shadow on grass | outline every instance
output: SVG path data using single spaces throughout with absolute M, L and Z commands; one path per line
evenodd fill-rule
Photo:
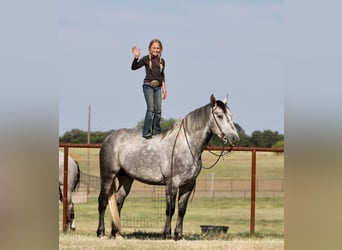
M 204 234 L 185 234 L 184 237 L 185 240 L 227 240 L 230 238 L 228 233 L 206 233 Z M 149 232 L 135 231 L 137 232 L 129 233 L 125 234 L 125 238 L 130 239 L 134 239 L 153 240 L 163 240 L 164 238 L 163 233 Z
M 188 233 L 184 235 L 184 239 L 187 240 L 221 240 L 244 239 L 281 239 L 285 236 L 282 234 L 268 234 L 256 233 L 253 235 L 248 234 L 250 233 L 241 233 L 235 234 L 223 233 L 219 233 L 215 232 L 217 233 L 199 233 L 201 234 L 196 233 L 190 234 Z M 163 240 L 163 233 L 154 232 L 150 232 L 136 231 L 137 232 L 129 233 L 125 234 L 124 238 L 129 239 L 153 240 Z

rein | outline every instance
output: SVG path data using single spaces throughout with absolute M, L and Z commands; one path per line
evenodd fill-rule
M 172 183 L 173 173 L 174 153 L 177 140 L 181 130 L 181 127 L 184 126 L 184 120 L 183 118 L 180 126 L 180 129 L 179 129 L 177 134 L 175 140 L 172 150 L 171 159 L 171 171 L 170 175 L 171 175 L 169 186 L 170 190 L 170 198 L 169 213 L 169 217 L 171 214 L 171 209 L 172 205 L 171 204 L 173 200 L 172 197 Z
M 210 153 L 216 156 L 218 156 L 217 160 L 209 167 L 207 167 L 201 166 L 205 169 L 210 169 L 214 167 L 217 164 L 221 157 L 222 157 L 230 152 L 231 152 L 232 148 L 230 149 L 224 154 L 225 148 L 226 147 L 222 146 L 222 149 L 220 154 L 219 155 L 212 152 L 213 151 L 208 150 Z M 182 119 L 181 127 L 183 127 L 183 129 L 186 141 L 190 152 L 194 161 L 198 166 L 198 160 L 196 160 L 194 155 L 191 149 L 188 139 L 186 131 L 184 124 L 184 119 Z M 222 137 L 224 137 L 225 134 L 224 134 L 222 129 L 218 122 L 217 122 L 216 118 L 214 114 L 216 108 L 215 106 L 215 110 L 213 107 L 211 114 L 212 113 L 215 123 L 219 130 Z M 177 139 L 179 134 L 179 130 L 178 132 L 175 143 L 176 144 Z M 175 145 L 173 146 L 175 147 Z M 173 155 L 172 156 L 173 158 Z
M 178 139 L 181 129 L 182 127 L 183 129 L 185 138 L 190 152 L 192 156 L 194 163 L 195 161 L 197 165 L 199 165 L 199 161 L 195 159 L 195 157 L 191 149 L 187 135 L 186 129 L 185 128 L 184 121 L 184 117 L 181 122 L 181 124 L 175 139 L 174 144 L 172 149 L 171 160 L 171 176 L 169 185 L 170 189 L 170 200 L 169 215 L 171 215 L 172 189 L 173 167 L 174 167 L 174 154 L 176 143 Z M 218 155 L 209 150 L 210 153 L 213 154 L 218 157 L 214 164 L 213 163 L 210 167 L 206 167 L 202 166 L 202 168 L 206 169 L 210 169 L 214 167 L 217 164 L 221 157 L 222 157 L 230 152 L 232 148 L 229 150 L 224 154 L 225 148 L 226 147 L 222 146 L 222 150 L 220 154 Z M 212 109 L 212 113 L 215 123 L 217 126 L 220 132 L 222 137 L 225 135 L 222 130 L 215 117 L 214 113 L 215 109 Z
M 206 169 L 210 169 L 214 167 L 217 164 L 221 157 L 222 157 L 232 151 L 230 150 L 232 149 L 228 150 L 224 155 L 225 148 L 226 147 L 222 146 L 222 149 L 220 154 L 219 155 L 212 152 L 213 151 L 208 150 L 210 153 L 216 156 L 218 156 L 217 160 L 209 167 L 206 167 L 202 166 L 202 168 Z M 194 161 L 198 165 L 199 165 L 198 160 L 196 160 L 194 155 L 191 149 L 188 139 L 184 124 L 184 118 L 182 121 L 181 127 L 182 125 L 183 129 L 187 144 L 190 152 Z M 221 132 L 222 131 L 217 122 L 216 123 L 219 128 Z M 215 120 L 216 122 L 216 119 Z M 178 138 L 178 135 L 177 136 Z
M 218 158 L 215 163 L 212 166 L 208 167 L 201 166 L 205 169 L 210 169 L 212 168 L 217 164 L 221 157 L 222 157 L 231 152 L 232 148 L 232 146 L 229 150 L 228 149 L 226 153 L 222 153 L 225 151 L 225 147 L 223 146 L 222 145 L 222 150 L 220 154 L 217 154 L 209 150 L 208 151 L 212 154 L 216 156 L 218 156 Z

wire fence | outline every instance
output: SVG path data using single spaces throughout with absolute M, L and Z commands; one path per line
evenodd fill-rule
M 203 222 L 202 219 L 211 216 L 213 217 L 213 223 L 219 224 L 223 222 L 230 225 L 232 233 L 244 232 L 268 234 L 283 235 L 284 219 L 284 209 L 283 205 L 284 195 L 284 156 L 281 151 L 269 152 L 265 149 L 261 149 L 257 158 L 249 147 L 234 152 L 229 156 L 219 161 L 218 165 L 209 170 L 203 170 L 197 179 L 195 191 L 193 195 L 193 204 L 188 207 L 186 224 L 189 216 L 192 223 L 186 226 L 197 230 Z M 124 207 L 121 217 L 123 227 L 133 230 L 142 230 L 161 229 L 165 221 L 165 187 L 148 185 L 135 181 Z M 92 145 L 92 148 L 85 148 L 80 145 L 73 145 L 68 148 L 69 155 L 78 161 L 81 169 L 81 184 L 78 190 L 73 194 L 73 200 L 82 202 L 86 202 L 90 199 L 96 199 L 100 189 L 99 164 L 99 145 Z M 209 165 L 217 159 L 205 151 L 201 161 Z M 253 165 L 259 171 L 254 171 L 255 180 L 253 180 Z M 202 218 L 190 218 L 197 216 L 202 213 Z M 77 199 L 78 196 L 87 196 L 83 199 Z M 60 145 L 62 150 L 65 145 Z M 146 211 L 152 211 L 149 215 Z

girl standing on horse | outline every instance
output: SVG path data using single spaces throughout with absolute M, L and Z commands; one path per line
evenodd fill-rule
M 163 48 L 161 41 L 157 39 L 153 39 L 149 44 L 148 48 L 149 50 L 149 54 L 139 59 L 140 55 L 140 49 L 134 46 L 132 49 L 132 53 L 134 54 L 134 59 L 132 63 L 131 69 L 136 70 L 144 66 L 146 74 L 142 85 L 147 107 L 144 123 L 143 130 L 143 137 L 147 139 L 152 138 L 152 135 L 158 135 L 161 131 L 160 123 L 161 117 L 161 106 L 162 100 L 166 99 L 167 95 L 164 72 L 165 66 L 165 61 L 161 55 Z

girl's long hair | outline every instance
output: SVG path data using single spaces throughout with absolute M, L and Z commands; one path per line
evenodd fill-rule
M 164 71 L 163 70 L 162 57 L 161 53 L 162 54 L 163 47 L 161 41 L 158 39 L 153 39 L 149 44 L 148 48 L 149 52 L 149 67 L 152 71 L 152 56 L 150 52 L 150 48 L 152 47 L 152 44 L 156 42 L 159 43 L 161 49 L 160 52 L 159 56 L 160 60 L 159 59 L 160 68 L 160 72 Z

